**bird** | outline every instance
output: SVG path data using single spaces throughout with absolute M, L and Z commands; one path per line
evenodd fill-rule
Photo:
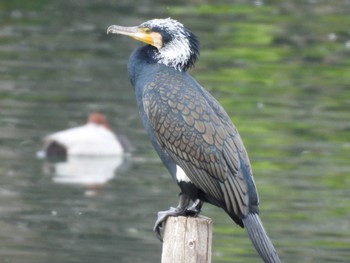
M 221 208 L 230 216 L 235 223 L 244 228 L 261 258 L 266 262 L 273 263 L 280 262 L 279 257 L 259 217 L 259 199 L 248 155 L 239 133 L 226 112 L 216 99 L 195 80 L 188 72 L 194 65 L 199 56 L 199 41 L 195 34 L 178 21 L 171 18 L 162 18 L 146 21 L 137 26 L 129 27 L 114 25 L 108 27 L 107 34 L 118 34 L 128 36 L 146 44 L 137 48 L 131 53 L 128 63 L 128 74 L 135 93 L 139 113 L 148 137 L 163 163 L 181 190 L 177 207 L 158 212 L 156 221 L 153 229 L 160 240 L 161 238 L 161 229 L 169 216 L 196 216 L 200 213 L 203 203 L 208 203 Z
M 47 136 L 43 139 L 44 143 L 43 149 L 39 155 L 54 161 L 65 161 L 70 156 L 110 156 L 121 155 L 129 150 L 129 144 L 127 139 L 123 135 L 115 134 L 112 130 L 106 118 L 102 113 L 95 112 L 88 115 L 87 123 L 81 126 L 72 128 L 65 130 L 56 132 Z

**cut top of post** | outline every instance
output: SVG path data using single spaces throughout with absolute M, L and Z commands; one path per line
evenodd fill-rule
M 169 217 L 166 222 L 165 226 L 164 235 L 162 257 L 162 263 L 210 263 L 211 261 L 212 228 L 212 221 L 210 218 L 202 216 L 194 217 L 185 217 L 181 216 L 179 217 Z

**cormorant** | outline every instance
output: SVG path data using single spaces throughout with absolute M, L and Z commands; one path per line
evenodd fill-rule
M 164 211 L 160 211 L 154 227 L 157 236 L 161 239 L 160 228 L 168 216 L 195 216 L 200 212 L 203 202 L 207 202 L 222 208 L 239 225 L 245 228 L 254 246 L 265 262 L 281 262 L 259 218 L 259 198 L 253 178 L 250 162 L 245 148 L 238 132 L 228 115 L 218 101 L 193 78 L 186 71 L 193 66 L 199 55 L 199 42 L 196 36 L 179 22 L 170 18 L 166 19 L 153 19 L 135 27 L 125 27 L 114 25 L 108 26 L 107 33 L 126 35 L 148 44 L 138 48 L 131 54 L 128 64 L 128 71 L 130 79 L 135 91 L 140 115 L 148 135 L 155 149 L 172 176 L 177 182 L 181 190 L 178 207 Z

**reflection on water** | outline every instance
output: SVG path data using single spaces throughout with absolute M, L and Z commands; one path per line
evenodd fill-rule
M 151 18 L 170 16 L 179 20 L 196 32 L 202 43 L 201 57 L 192 74 L 219 99 L 236 124 L 249 152 L 261 201 L 261 218 L 279 253 L 283 262 L 348 262 L 350 257 L 349 189 L 350 185 L 349 146 L 350 79 L 349 44 L 350 5 L 345 1 L 256 1 L 251 4 L 240 0 L 221 5 L 187 1 L 97 1 L 93 0 L 79 1 L 57 1 L 2 1 L 0 5 L 0 261 L 15 263 L 39 263 L 112 262 L 131 263 L 160 262 L 161 245 L 151 231 L 157 211 L 176 205 L 178 189 L 152 150 L 139 119 L 132 89 L 127 76 L 126 63 L 128 55 L 139 43 L 126 38 L 113 38 L 105 35 L 106 27 L 112 24 L 137 25 Z M 112 160 L 73 160 L 67 163 L 47 164 L 35 157 L 35 153 L 41 146 L 41 138 L 55 130 L 79 125 L 70 121 L 85 119 L 86 113 L 100 111 L 106 113 L 112 127 L 128 136 L 134 149 L 130 164 L 125 166 L 116 158 Z M 213 247 L 213 262 L 260 262 L 244 231 L 232 223 L 221 210 L 205 204 L 202 213 L 214 220 Z M 98 188 L 98 194 L 87 194 L 90 188 L 84 183 L 105 184 Z
M 53 181 L 57 183 L 78 184 L 89 186 L 99 185 L 103 185 L 113 178 L 118 168 L 122 165 L 124 157 L 123 156 L 103 157 L 99 157 L 69 156 L 67 162 L 47 163 L 44 164 L 44 171 L 48 172 L 51 175 L 53 175 Z

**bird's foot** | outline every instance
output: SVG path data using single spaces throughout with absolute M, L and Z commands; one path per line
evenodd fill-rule
M 169 216 L 175 216 L 173 217 L 182 216 L 187 216 L 196 217 L 200 213 L 203 203 L 200 199 L 196 199 L 194 203 L 190 206 L 188 206 L 189 202 L 189 201 L 185 195 L 183 195 L 180 199 L 179 205 L 175 208 L 170 206 L 169 210 L 163 211 L 159 211 L 157 215 L 157 219 L 154 226 L 153 230 L 160 241 L 162 241 L 161 229 L 163 228 L 163 225 L 166 220 Z
M 189 216 L 193 217 L 197 217 L 201 211 L 201 210 L 203 203 L 201 200 L 197 199 L 192 205 L 192 206 L 186 209 L 186 215 Z
M 197 217 L 201 211 L 194 207 L 189 207 L 191 208 L 186 209 L 185 214 L 186 216 L 193 217 Z
M 170 207 L 170 209 L 165 211 L 159 211 L 157 214 L 157 219 L 153 228 L 153 230 L 160 241 L 164 241 L 163 240 L 161 233 L 161 229 L 163 228 L 163 225 L 166 220 L 169 216 L 175 216 L 173 217 L 182 216 L 186 216 L 187 214 L 187 210 L 182 207 L 178 207 L 174 208 L 175 207 Z

